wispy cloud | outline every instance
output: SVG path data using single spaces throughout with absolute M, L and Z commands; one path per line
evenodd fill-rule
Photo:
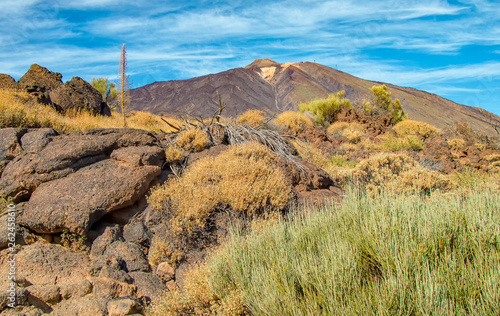
M 382 2 L 363 0 L 312 0 L 250 1 L 240 0 L 213 2 L 188 0 L 175 2 L 158 0 L 129 2 L 114 0 L 2 0 L 0 4 L 0 73 L 8 73 L 18 78 L 25 72 L 31 63 L 38 63 L 52 70 L 62 72 L 66 80 L 75 75 L 87 78 L 94 76 L 115 76 L 121 43 L 127 43 L 129 58 L 129 72 L 134 74 L 136 86 L 157 80 L 182 79 L 244 66 L 256 58 L 271 57 L 281 62 L 296 61 L 315 61 L 369 79 L 423 88 L 433 87 L 452 96 L 478 92 L 476 83 L 485 78 L 499 79 L 500 67 L 496 57 L 500 54 L 500 7 L 495 0 L 462 0 L 451 3 L 444 0 L 389 0 Z

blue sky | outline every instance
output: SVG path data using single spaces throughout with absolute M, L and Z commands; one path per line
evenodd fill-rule
M 362 78 L 412 87 L 435 93 L 459 103 L 482 107 L 500 116 L 500 2 L 481 0 L 447 1 L 432 0 L 402 1 L 389 0 L 331 1 L 298 0 L 290 1 L 135 1 L 102 0 L 1 0 L 0 5 L 0 73 L 7 73 L 19 80 L 33 62 L 63 74 L 64 81 L 75 75 L 89 81 L 93 77 L 117 78 L 121 45 L 126 42 L 128 62 L 128 72 L 135 87 L 158 81 L 185 79 L 247 65 L 257 58 L 270 58 L 280 63 L 306 61 L 317 62 L 346 72 Z

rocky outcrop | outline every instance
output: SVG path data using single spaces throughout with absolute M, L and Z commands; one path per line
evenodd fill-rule
M 26 90 L 37 97 L 39 101 L 43 103 L 50 104 L 50 98 L 48 94 L 50 90 L 55 89 L 63 84 L 61 78 L 62 80 L 62 74 L 53 72 L 47 69 L 36 64 L 33 64 L 25 75 L 19 79 L 18 84 L 21 88 Z
M 51 105 L 61 112 L 84 110 L 94 115 L 111 115 L 111 111 L 106 102 L 104 102 L 100 93 L 86 81 L 79 77 L 73 77 L 70 81 L 63 83 L 61 74 L 53 72 L 34 63 L 25 75 L 16 83 L 14 79 L 7 75 L 0 74 L 0 88 L 23 89 L 37 98 L 38 102 Z
M 21 135 L 26 131 L 19 128 L 5 128 L 0 130 L 0 175 L 8 162 L 21 153 L 22 149 L 20 143 L 20 139 Z
M 125 147 L 142 146 L 159 146 L 155 136 L 145 131 L 122 129 L 100 129 L 72 133 L 55 137 L 42 136 L 36 140 L 36 144 L 11 161 L 5 169 L 0 180 L 0 195 L 12 196 L 15 202 L 26 201 L 40 184 L 65 177 L 84 167 L 103 160 L 109 159 L 114 150 Z M 161 158 L 161 148 L 156 151 Z
M 6 74 L 0 74 L 0 89 L 19 89 L 20 87 L 16 82 L 14 78 Z
M 60 232 L 66 229 L 73 233 L 83 234 L 99 219 L 107 213 L 132 205 L 144 195 L 150 184 L 160 173 L 160 166 L 146 166 L 136 167 L 111 159 L 107 159 L 83 168 L 63 178 L 43 183 L 37 188 L 24 208 L 18 219 L 19 223 L 39 233 L 51 233 Z
M 58 110 L 63 112 L 85 110 L 94 115 L 101 114 L 110 115 L 110 110 L 107 105 L 103 100 L 101 94 L 93 87 L 89 83 L 78 77 L 73 77 L 71 80 L 55 88 L 49 92 L 49 96 L 52 103 Z
M 82 234 L 88 231 L 92 224 L 108 213 L 130 206 L 143 197 L 151 182 L 159 176 L 164 159 L 164 152 L 153 135 L 143 131 L 133 130 L 94 130 L 49 138 L 43 132 L 38 136 L 47 141 L 35 140 L 28 143 L 28 149 L 14 159 L 5 169 L 0 180 L 0 192 L 7 196 L 13 196 L 15 201 L 30 200 L 24 206 L 17 220 L 20 224 L 40 233 L 56 233 L 66 229 L 74 233 Z

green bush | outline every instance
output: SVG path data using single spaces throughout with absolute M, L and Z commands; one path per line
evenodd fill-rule
M 373 86 L 371 90 L 373 94 L 373 98 L 371 103 L 365 102 L 363 103 L 363 107 L 366 112 L 376 113 L 380 115 L 390 114 L 392 117 L 391 122 L 395 124 L 406 119 L 407 116 L 403 108 L 399 99 L 391 99 L 391 93 L 387 91 L 387 87 L 384 85 L 379 86 Z
M 320 99 L 300 104 L 299 107 L 300 112 L 303 113 L 307 111 L 312 113 L 316 118 L 316 122 L 319 124 L 324 124 L 326 123 L 331 124 L 335 119 L 336 114 L 340 112 L 343 108 L 347 109 L 351 109 L 352 105 L 351 101 L 345 98 L 345 91 L 341 91 L 334 94 L 329 95 L 329 97 L 325 99 Z

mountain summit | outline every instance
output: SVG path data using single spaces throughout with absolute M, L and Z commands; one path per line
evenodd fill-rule
M 309 62 L 285 63 L 281 64 L 269 59 L 257 59 L 244 68 L 231 69 L 220 73 L 207 75 L 186 80 L 157 82 L 131 90 L 132 102 L 132 109 L 148 111 L 157 114 L 180 114 L 204 117 L 212 116 L 219 106 L 216 91 L 220 93 L 222 100 L 226 103 L 225 115 L 234 117 L 250 109 L 258 109 L 271 113 L 278 113 L 288 110 L 296 110 L 299 103 L 325 97 L 341 90 L 346 90 L 346 96 L 356 104 L 372 98 L 371 87 L 382 83 L 362 79 L 320 64 Z M 393 97 L 400 99 L 409 119 L 427 122 L 437 127 L 442 128 L 455 122 L 470 122 L 478 131 L 489 134 L 496 134 L 481 113 L 479 109 L 455 103 L 440 96 L 416 89 L 386 84 Z

